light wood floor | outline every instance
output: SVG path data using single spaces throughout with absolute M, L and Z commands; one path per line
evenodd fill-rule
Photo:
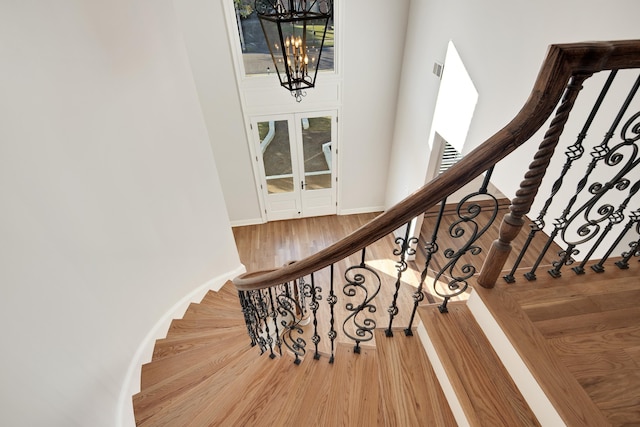
M 522 308 L 545 338 L 549 346 L 613 425 L 640 425 L 640 310 L 640 270 L 631 278 L 612 280 L 610 274 L 616 274 L 612 261 L 607 264 L 607 273 L 600 275 L 589 271 L 583 276 L 577 276 L 567 270 L 560 279 L 547 278 L 546 271 L 557 251 L 557 247 L 550 250 L 539 271 L 539 279 L 535 282 L 528 282 L 519 275 L 516 285 L 507 285 L 500 279 L 500 285 L 521 302 Z M 241 259 L 249 271 L 276 267 L 289 261 L 299 259 L 329 245 L 372 219 L 374 214 L 339 217 L 335 216 L 276 222 L 233 229 Z M 388 317 L 386 311 L 395 287 L 396 273 L 393 249 L 397 248 L 391 236 L 373 245 L 367 252 L 367 262 L 379 272 L 382 279 L 381 301 L 374 316 L 378 328 L 385 327 Z M 419 255 L 415 263 L 403 274 L 399 305 L 401 309 L 393 329 L 406 325 L 408 313 L 401 308 L 412 305 L 411 294 L 419 279 L 421 260 Z M 504 208 L 496 222 L 478 244 L 483 250 L 474 263 L 479 268 L 486 250 L 495 237 Z M 345 265 L 336 267 L 336 285 L 344 282 L 343 276 L 346 265 L 359 264 L 359 255 L 350 258 Z M 319 280 L 325 296 L 329 275 L 324 274 Z M 440 233 L 440 247 L 448 247 L 446 233 Z M 427 301 L 438 301 L 438 297 L 427 288 Z M 529 230 L 525 230 L 516 240 L 515 245 L 521 244 Z M 445 228 L 456 219 L 449 217 L 442 222 Z M 525 258 L 523 266 L 532 266 L 534 259 Z M 426 218 L 424 230 L 428 230 L 430 218 Z M 326 331 L 329 326 L 321 322 L 320 329 Z M 443 261 L 434 260 L 434 269 Z M 346 314 L 342 313 L 336 316 L 341 321 Z M 321 352 L 328 352 L 327 347 L 321 346 Z M 637 271 L 637 260 L 634 265 Z

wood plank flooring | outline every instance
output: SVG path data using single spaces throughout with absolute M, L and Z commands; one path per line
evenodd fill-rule
M 586 275 L 576 276 L 570 271 L 564 273 L 561 278 L 553 279 L 542 274 L 534 284 L 524 283 L 497 286 L 497 290 L 513 301 L 530 321 L 535 333 L 543 340 L 531 347 L 524 339 L 528 333 L 517 333 L 518 337 L 512 337 L 517 346 L 522 346 L 521 354 L 530 351 L 539 351 L 543 346 L 559 364 L 561 369 L 568 372 L 600 411 L 608 423 L 615 426 L 640 425 L 640 318 L 640 264 L 636 259 L 631 261 L 629 270 L 619 270 L 611 260 L 607 262 L 605 274 L 596 274 L 589 269 Z M 581 416 L 582 422 L 598 425 L 593 414 Z M 565 393 L 571 380 L 565 380 L 557 386 L 562 389 L 558 394 Z M 563 374 L 556 371 L 547 373 L 546 378 L 556 380 Z M 504 323 L 514 324 L 512 312 L 506 313 Z M 493 316 L 501 317 L 502 308 L 497 308 Z

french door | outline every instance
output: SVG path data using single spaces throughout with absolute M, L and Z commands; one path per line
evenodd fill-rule
M 258 175 L 268 221 L 333 214 L 337 212 L 336 203 L 336 116 L 335 112 L 312 113 L 254 117 L 251 122 L 255 144 Z

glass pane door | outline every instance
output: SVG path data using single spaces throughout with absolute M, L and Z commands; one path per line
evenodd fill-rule
M 332 117 L 319 117 L 301 118 L 303 153 L 304 158 L 303 165 L 305 186 L 303 190 L 310 191 L 331 188 L 332 184 Z
M 287 119 L 278 121 L 266 121 L 257 123 L 259 136 L 268 194 L 283 193 L 294 192 L 294 181 L 288 123 Z

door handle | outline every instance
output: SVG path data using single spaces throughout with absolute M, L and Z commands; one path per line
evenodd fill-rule
M 301 189 L 304 190 L 304 181 L 301 181 Z

